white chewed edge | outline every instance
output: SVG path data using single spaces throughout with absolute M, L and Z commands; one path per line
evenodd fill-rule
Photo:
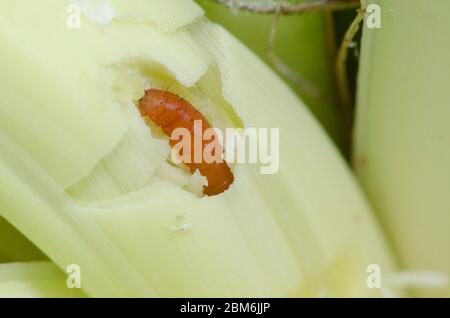
M 410 271 L 403 271 L 391 273 L 386 275 L 383 281 L 383 286 L 381 289 L 382 296 L 386 298 L 395 298 L 400 296 L 393 290 L 418 289 L 425 289 L 429 290 L 447 288 L 450 284 L 448 274 L 442 272 L 432 271 L 408 270 Z
M 166 161 L 160 167 L 157 172 L 157 176 L 162 180 L 169 181 L 178 186 L 185 189 L 199 197 L 203 197 L 203 188 L 209 185 L 206 177 L 202 176 L 198 170 L 197 170 L 191 175 L 183 170 L 174 166 L 170 163 Z
M 80 6 L 81 11 L 86 18 L 92 22 L 103 25 L 110 23 L 113 19 L 117 17 L 117 14 L 113 8 L 105 2 L 103 1 L 78 0 L 77 0 L 68 0 L 72 4 Z
M 188 186 L 187 186 L 190 191 L 199 196 L 201 196 L 203 192 L 204 187 L 208 187 L 208 182 L 207 178 L 201 175 L 199 170 L 198 169 L 190 176 L 189 177 L 189 182 Z

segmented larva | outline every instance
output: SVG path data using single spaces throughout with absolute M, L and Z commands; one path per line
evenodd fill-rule
M 170 138 L 174 130 L 178 128 L 187 128 L 192 135 L 201 133 L 203 135 L 205 131 L 211 127 L 206 118 L 186 100 L 172 93 L 156 89 L 150 89 L 145 91 L 145 96 L 139 100 L 139 111 L 143 117 L 149 117 Z M 204 187 L 203 193 L 210 196 L 220 194 L 227 190 L 234 180 L 234 176 L 226 161 L 209 163 L 203 161 L 200 163 L 196 163 L 191 159 L 186 165 L 192 174 L 198 169 L 201 175 L 207 178 L 208 182 L 208 186 Z M 202 132 L 194 131 L 194 122 L 199 119 L 202 123 Z M 213 141 L 202 141 L 202 154 L 204 148 Z M 169 144 L 173 146 L 179 141 L 170 139 Z

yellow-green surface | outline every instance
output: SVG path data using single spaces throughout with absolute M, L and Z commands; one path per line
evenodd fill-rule
M 28 240 L 19 232 L 7 222 L 4 218 L 0 217 L 0 262 L 23 261 L 38 260 L 46 257 Z
M 366 287 L 366 269 L 369 264 L 378 264 L 388 273 L 396 267 L 369 208 L 346 165 L 322 129 L 303 104 L 263 63 L 222 28 L 190 12 L 186 7 L 172 7 L 168 1 L 139 2 L 141 12 L 172 9 L 169 20 L 145 21 L 110 3 L 117 16 L 108 24 L 99 24 L 83 18 L 80 29 L 71 29 L 66 26 L 66 1 L 42 0 L 38 2 L 0 0 L 0 90 L 5 93 L 0 95 L 0 213 L 38 246 L 62 269 L 69 264 L 79 264 L 82 270 L 84 290 L 91 296 L 375 296 L 379 293 Z M 202 110 L 214 126 L 280 128 L 280 169 L 277 174 L 262 176 L 257 165 L 245 164 L 233 167 L 235 181 L 230 190 L 219 196 L 200 198 L 181 186 L 173 176 L 180 172 L 174 167 L 168 175 L 163 172 L 169 149 L 166 141 L 153 135 L 138 114 L 134 104 L 148 86 L 169 89 L 185 96 Z M 181 19 L 175 30 L 163 26 L 175 24 L 171 19 Z M 181 232 L 176 230 L 188 223 L 191 231 Z M 46 12 L 36 24 L 36 12 Z
M 417 270 L 434 270 L 450 274 L 450 202 L 449 198 L 450 180 L 450 89 L 450 43 L 448 35 L 450 2 L 446 0 L 400 0 L 365 1 L 379 4 L 382 9 L 382 29 L 364 29 L 361 68 L 359 78 L 358 105 L 354 163 L 359 176 L 373 203 L 379 213 L 405 268 Z M 431 291 L 422 290 L 422 295 L 435 296 L 450 296 L 450 291 L 437 290 Z
M 31 262 L 27 263 L 18 263 L 0 264 L 0 298 L 67 298 L 71 298 L 84 297 L 83 291 L 76 289 L 69 289 L 66 284 L 66 277 L 55 265 L 50 262 Z

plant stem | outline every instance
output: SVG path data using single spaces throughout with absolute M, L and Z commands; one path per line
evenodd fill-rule
M 256 13 L 265 14 L 274 14 L 279 11 L 279 15 L 286 15 L 299 14 L 309 12 L 313 12 L 333 10 L 343 10 L 357 8 L 361 5 L 359 0 L 315 0 L 310 2 L 298 3 L 294 4 L 284 3 L 279 4 L 280 1 L 269 1 L 262 3 L 259 1 L 249 2 L 241 0 L 210 0 L 210 1 L 224 5 L 231 9 L 234 9 Z
M 355 36 L 360 28 L 360 24 L 364 17 L 364 10 L 358 10 L 358 13 L 354 20 L 345 34 L 343 40 L 339 49 L 336 61 L 336 72 L 338 89 L 340 100 L 340 102 L 344 116 L 345 125 L 350 132 L 352 126 L 353 116 L 353 111 L 352 106 L 354 102 L 352 96 L 350 92 L 349 84 L 347 72 L 347 68 L 348 50 Z

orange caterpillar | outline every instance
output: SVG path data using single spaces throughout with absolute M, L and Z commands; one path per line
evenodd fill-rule
M 196 134 L 203 134 L 207 129 L 211 127 L 206 118 L 187 101 L 172 93 L 156 89 L 150 89 L 145 91 L 145 95 L 139 102 L 139 111 L 143 117 L 148 117 L 157 125 L 158 125 L 167 136 L 171 137 L 174 130 L 178 128 L 187 128 L 193 137 Z M 202 161 L 201 163 L 195 163 L 193 159 L 189 163 L 185 163 L 192 175 L 198 168 L 201 175 L 207 178 L 208 182 L 208 186 L 204 187 L 203 193 L 209 196 L 220 194 L 227 190 L 234 180 L 234 177 L 230 168 L 225 161 L 221 162 L 207 163 Z M 202 122 L 202 132 L 194 132 L 194 121 L 199 120 Z M 202 141 L 202 153 L 206 146 L 213 141 Z M 179 141 L 170 139 L 169 144 L 173 146 Z

